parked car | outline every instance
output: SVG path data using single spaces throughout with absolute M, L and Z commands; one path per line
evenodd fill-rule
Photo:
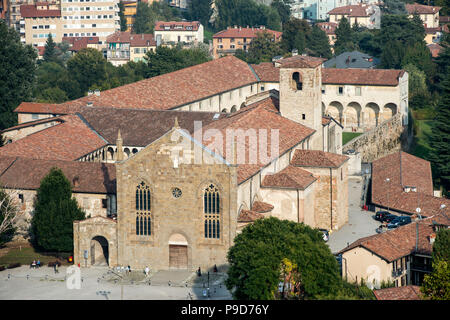
M 398 218 L 398 216 L 392 214 L 388 214 L 390 215 L 386 215 L 383 219 L 382 222 L 386 222 L 389 223 Z
M 411 223 L 411 217 L 407 216 L 400 216 L 390 222 L 387 226 L 388 229 L 398 228 L 397 227 Z
M 377 213 L 375 213 L 375 220 L 377 220 L 381 222 L 386 221 L 386 219 L 391 219 L 391 220 L 397 217 L 397 216 L 392 214 L 387 211 L 377 211 Z
M 329 239 L 329 234 L 328 230 L 324 229 L 319 229 L 319 232 L 320 230 L 323 234 L 323 239 L 326 243 Z

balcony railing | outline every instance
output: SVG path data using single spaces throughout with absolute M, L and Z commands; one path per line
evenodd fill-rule
M 432 266 L 427 264 L 419 264 L 415 263 L 417 264 L 412 264 L 410 265 L 410 269 L 416 271 L 428 272 L 432 272 Z
M 107 54 L 107 58 L 110 59 L 129 59 L 130 57 L 130 52 L 128 51 L 108 51 Z

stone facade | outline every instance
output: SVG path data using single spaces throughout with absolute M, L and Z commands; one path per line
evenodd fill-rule
M 215 264 L 221 265 L 226 263 L 226 255 L 235 237 L 237 216 L 236 218 L 236 168 L 225 163 L 219 163 L 205 152 L 204 157 L 212 164 L 193 164 L 184 162 L 192 158 L 192 150 L 203 152 L 196 144 L 193 149 L 178 150 L 179 157 L 174 157 L 172 147 L 176 145 L 171 139 L 175 129 L 128 159 L 117 163 L 117 200 L 118 210 L 116 231 L 117 241 L 114 248 L 110 248 L 110 252 L 117 250 L 117 258 L 109 256 L 109 265 L 130 265 L 134 268 L 143 268 L 148 265 L 153 269 L 186 268 L 188 269 L 209 268 Z M 205 238 L 204 191 L 212 184 L 219 190 L 220 200 L 220 238 Z M 137 235 L 136 224 L 136 189 L 143 182 L 151 191 L 151 209 L 148 213 L 151 219 L 150 235 Z M 78 247 L 75 256 L 75 262 L 78 263 L 88 243 L 95 232 L 80 234 L 76 226 L 74 239 L 85 239 L 82 246 Z M 176 258 L 175 249 L 187 254 L 185 265 L 172 265 L 172 258 Z M 173 194 L 176 187 L 181 191 L 181 196 L 177 197 Z M 91 221 L 91 228 L 95 229 L 95 221 Z M 105 238 L 111 244 L 111 239 Z
M 343 151 L 344 153 L 350 150 L 354 150 L 357 152 L 361 153 L 361 162 L 371 162 L 384 156 L 399 150 L 401 149 L 402 135 L 405 131 L 405 128 L 402 124 L 402 115 L 397 113 L 394 117 L 382 123 L 377 127 L 353 139 L 343 146 Z

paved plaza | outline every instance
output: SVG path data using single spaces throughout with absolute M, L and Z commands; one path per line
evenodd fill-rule
M 196 273 L 185 271 L 165 271 L 157 272 L 147 277 L 141 272 L 136 271 L 127 279 L 121 281 L 119 276 L 106 267 L 81 268 L 81 276 L 82 280 L 80 289 L 69 289 L 65 279 L 71 275 L 66 273 L 68 267 L 60 267 L 59 273 L 55 274 L 53 269 L 46 266 L 36 269 L 30 269 L 27 265 L 18 268 L 3 270 L 0 274 L 0 300 L 123 300 L 212 300 L 216 299 L 225 300 L 233 298 L 223 284 L 224 274 L 210 274 L 210 296 L 204 296 L 204 290 L 207 294 L 207 273 L 198 278 Z

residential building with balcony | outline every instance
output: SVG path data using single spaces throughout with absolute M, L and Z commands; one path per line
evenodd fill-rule
M 108 37 L 106 41 L 107 45 L 107 60 L 117 67 L 132 61 L 136 62 L 144 60 L 144 57 L 148 51 L 152 51 L 156 50 L 156 43 L 152 34 L 132 34 L 129 32 L 122 32 L 118 31 Z
M 105 46 L 107 37 L 120 29 L 120 21 L 118 3 L 119 0 L 61 0 L 62 33 L 64 37 L 99 37 L 99 44 Z
M 35 3 L 37 4 L 27 5 L 21 5 L 20 8 L 21 16 L 20 29 L 21 39 L 23 43 L 30 44 L 38 50 L 39 50 L 39 57 L 41 57 L 43 51 L 42 49 L 45 45 L 49 34 L 51 34 L 54 41 L 57 43 L 62 41 L 61 14 L 60 8 L 58 4 L 39 2 Z
M 339 23 L 344 16 L 349 22 L 352 27 L 356 23 L 360 26 L 365 27 L 369 29 L 380 29 L 381 17 L 381 12 L 378 6 L 373 4 L 369 5 L 365 4 L 359 4 L 355 5 L 350 5 L 341 7 L 337 7 L 332 10 L 328 12 L 329 18 L 329 22 Z
M 154 37 L 157 43 L 168 46 L 173 46 L 179 44 L 189 45 L 195 43 L 203 43 L 204 37 L 204 28 L 202 24 L 198 21 L 191 21 L 193 22 L 185 21 L 157 21 L 155 24 L 154 33 Z
M 273 37 L 272 39 L 276 42 L 281 41 L 282 32 L 267 29 L 263 26 L 257 27 L 247 27 L 245 28 L 236 26 L 234 27 L 229 27 L 225 30 L 220 31 L 213 36 L 213 55 L 214 59 L 224 56 L 229 55 L 235 55 L 236 50 L 240 49 L 246 51 L 248 51 L 250 45 L 253 39 L 257 37 L 259 33 L 266 32 L 270 33 Z

